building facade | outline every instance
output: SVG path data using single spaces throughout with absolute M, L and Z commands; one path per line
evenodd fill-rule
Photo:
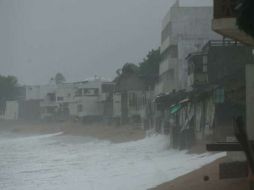
M 176 1 L 162 21 L 161 44 L 161 54 L 162 60 L 160 64 L 160 68 L 159 75 L 160 75 L 159 82 L 156 87 L 156 94 L 165 93 L 169 93 L 180 90 L 185 89 L 187 85 L 187 64 L 185 58 L 190 52 L 196 51 L 200 49 L 208 40 L 221 38 L 221 37 L 211 30 L 211 24 L 209 24 L 212 17 L 212 7 L 182 7 L 178 0 Z

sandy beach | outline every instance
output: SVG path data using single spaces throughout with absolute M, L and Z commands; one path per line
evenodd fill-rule
M 0 130 L 2 131 L 14 133 L 19 134 L 31 135 L 36 134 L 47 134 L 54 133 L 63 132 L 63 136 L 64 135 L 87 136 L 96 138 L 102 140 L 108 140 L 114 143 L 119 143 L 123 142 L 134 141 L 142 139 L 145 137 L 145 131 L 140 128 L 136 127 L 128 126 L 115 126 L 99 124 L 86 124 L 71 122 L 48 123 L 30 122 L 31 123 L 25 122 L 5 122 L 1 121 L 0 124 Z

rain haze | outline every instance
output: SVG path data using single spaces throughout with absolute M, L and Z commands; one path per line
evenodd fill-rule
M 254 190 L 254 153 L 252 144 L 254 140 L 254 50 L 253 0 L 17 0 L 0 0 L 0 169 L 0 190 L 163 190 L 167 189 L 174 190 Z
M 169 0 L 109 0 L 105 1 L 101 0 L 35 0 L 0 0 L 0 23 L 1 27 L 0 44 L 0 58 L 1 74 L 9 74 L 17 76 L 20 84 L 43 84 L 48 83 L 50 78 L 58 72 L 63 73 L 68 81 L 75 81 L 84 80 L 95 76 L 95 75 L 109 79 L 115 78 L 115 71 L 127 62 L 139 63 L 151 49 L 159 48 L 160 40 L 161 20 L 166 13 L 173 1 Z M 198 5 L 211 4 L 211 1 L 205 1 L 197 0 L 195 1 L 185 1 L 185 4 L 191 5 L 198 4 Z

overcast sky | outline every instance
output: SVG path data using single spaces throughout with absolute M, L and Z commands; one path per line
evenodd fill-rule
M 44 84 L 49 82 L 50 77 L 54 76 L 58 72 L 62 72 L 68 81 L 73 81 L 84 80 L 95 75 L 106 78 L 113 79 L 115 75 L 115 71 L 127 62 L 140 62 L 151 49 L 159 47 L 160 40 L 161 21 L 174 0 L 0 0 L 0 74 L 5 75 L 16 75 L 21 84 Z M 193 0 L 199 5 L 206 0 Z M 185 0 L 191 5 L 190 0 Z

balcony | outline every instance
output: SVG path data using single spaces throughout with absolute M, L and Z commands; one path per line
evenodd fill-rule
M 212 22 L 212 29 L 216 32 L 224 36 L 248 45 L 254 45 L 254 39 L 242 31 L 238 29 L 238 27 L 236 24 L 236 19 L 239 14 L 239 10 L 242 4 L 242 0 L 214 0 L 214 18 Z

